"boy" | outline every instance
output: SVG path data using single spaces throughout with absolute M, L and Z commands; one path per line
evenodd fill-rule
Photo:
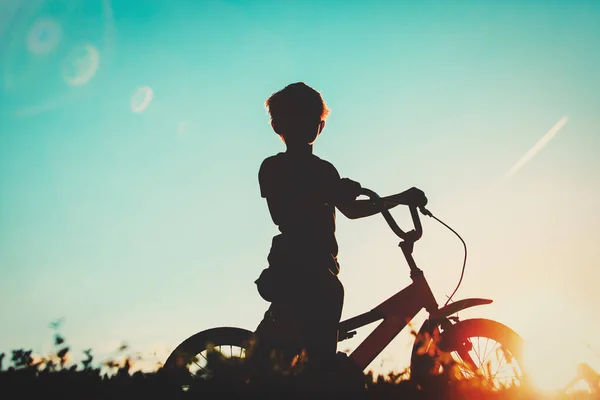
M 320 93 L 302 82 L 289 85 L 270 96 L 265 105 L 269 113 L 272 128 L 285 144 L 286 151 L 265 159 L 260 167 L 259 178 L 261 196 L 266 199 L 272 220 L 279 228 L 280 234 L 274 237 L 268 258 L 269 266 L 256 282 L 261 296 L 272 303 L 270 314 L 274 320 L 278 321 L 277 310 L 285 309 L 280 315 L 292 316 L 297 336 L 299 336 L 306 354 L 307 368 L 329 365 L 336 353 L 337 343 L 337 330 L 343 306 L 344 290 L 338 278 L 339 266 L 337 261 L 338 247 L 335 235 L 336 208 L 347 217 L 353 219 L 373 215 L 379 211 L 370 200 L 355 200 L 360 194 L 361 184 L 341 176 L 333 165 L 313 154 L 313 144 L 323 130 L 329 111 Z M 395 201 L 405 204 L 426 205 L 426 198 L 421 190 L 413 188 L 394 196 Z M 384 206 L 390 209 L 395 203 Z M 257 334 L 260 338 L 260 325 Z

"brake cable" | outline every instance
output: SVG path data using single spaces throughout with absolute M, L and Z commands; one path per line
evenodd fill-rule
M 434 219 L 447 228 L 457 236 L 461 241 L 463 245 L 464 249 L 464 258 L 463 262 L 462 269 L 459 281 L 456 287 L 444 305 L 447 306 L 454 296 L 459 288 L 461 284 L 463 279 L 466 266 L 467 256 L 467 247 L 465 242 L 461 236 L 453 229 L 448 225 L 435 216 L 427 209 L 427 213 L 423 213 Z

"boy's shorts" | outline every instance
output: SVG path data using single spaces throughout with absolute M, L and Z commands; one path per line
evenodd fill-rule
M 336 277 L 339 272 L 339 265 L 336 258 L 325 248 L 315 246 L 307 247 L 292 241 L 282 235 L 273 237 L 272 247 L 268 257 L 269 267 L 263 270 L 256 282 L 258 291 L 262 298 L 270 302 L 281 301 L 289 297 L 301 295 L 303 291 L 309 291 L 312 286 L 323 286 L 318 282 L 326 282 Z M 312 249 L 307 252 L 307 248 Z

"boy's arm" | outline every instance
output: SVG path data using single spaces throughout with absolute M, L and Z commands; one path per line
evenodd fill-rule
M 379 212 L 381 210 L 374 205 L 372 201 L 368 200 L 354 200 L 349 202 L 339 203 L 337 206 L 338 210 L 346 217 L 350 219 L 355 219 L 362 218 L 373 215 Z M 398 204 L 384 203 L 386 209 L 390 209 L 396 206 Z
M 370 200 L 347 200 L 339 202 L 336 206 L 343 215 L 350 219 L 357 219 L 373 215 L 380 212 L 380 208 L 374 204 L 374 202 Z M 383 207 L 388 210 L 400 204 L 407 205 L 420 204 L 427 203 L 423 192 L 416 188 L 412 188 L 394 195 L 383 197 L 379 200 L 383 203 Z
M 332 167 L 333 173 L 336 183 L 331 186 L 335 188 L 335 205 L 342 214 L 350 219 L 355 219 L 362 218 L 373 215 L 380 212 L 380 205 L 376 205 L 372 200 L 355 200 L 360 194 L 361 185 L 359 183 L 346 178 L 342 179 L 336 169 Z M 384 209 L 388 210 L 398 205 L 408 205 L 425 206 L 427 202 L 424 192 L 419 189 L 413 187 L 405 191 L 397 194 L 384 197 L 380 199 Z

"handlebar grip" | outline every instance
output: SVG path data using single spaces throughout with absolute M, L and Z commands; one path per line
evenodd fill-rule
M 394 233 L 400 238 L 409 241 L 415 241 L 420 239 L 422 235 L 422 227 L 417 207 L 413 206 L 409 206 L 415 230 L 407 233 L 400 228 L 390 213 L 388 209 L 385 208 L 380 200 L 382 198 L 375 192 L 366 188 L 361 188 L 360 194 L 368 196 L 375 204 Z M 421 212 L 426 209 L 421 208 Z

